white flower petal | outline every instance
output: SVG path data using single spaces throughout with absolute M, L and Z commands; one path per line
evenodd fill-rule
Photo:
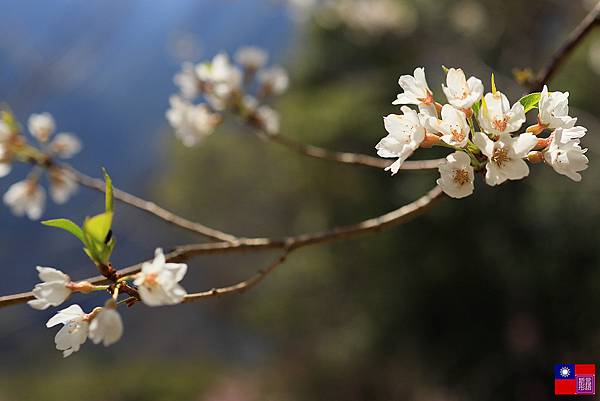
M 59 324 L 64 323 L 77 318 L 82 318 L 85 314 L 79 305 L 75 304 L 61 310 L 46 323 L 46 326 L 49 328 Z

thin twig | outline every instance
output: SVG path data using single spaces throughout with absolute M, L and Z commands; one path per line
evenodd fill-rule
M 260 238 L 240 239 L 236 242 L 221 242 L 187 245 L 178 247 L 173 251 L 165 255 L 168 262 L 181 262 L 189 259 L 194 256 L 210 254 L 275 249 L 281 249 L 288 253 L 294 250 L 307 246 L 353 238 L 370 233 L 382 231 L 403 223 L 421 214 L 433 206 L 436 200 L 442 199 L 443 193 L 440 186 L 436 186 L 425 195 L 410 203 L 383 215 L 350 225 L 337 227 L 324 231 L 281 238 Z M 0 297 L 0 307 L 24 303 L 33 298 L 32 292 L 28 292 Z M 118 271 L 119 276 L 134 274 L 140 271 L 142 263 L 140 263 Z M 101 276 L 85 279 L 93 284 L 100 284 L 108 282 L 106 278 Z
M 269 274 L 285 261 L 290 251 L 284 251 L 284 253 L 278 257 L 270 264 L 265 268 L 260 270 L 250 278 L 232 285 L 218 288 L 214 288 L 208 291 L 189 294 L 186 295 L 183 301 L 184 303 L 193 302 L 209 298 L 219 297 L 224 295 L 228 295 L 242 293 L 258 284 Z
M 159 206 L 154 203 L 143 199 L 119 189 L 114 188 L 114 198 L 122 202 L 151 214 L 169 223 L 205 237 L 215 240 L 229 242 L 235 242 L 239 239 L 232 235 L 223 232 L 189 220 L 175 214 Z M 69 171 L 80 185 L 103 192 L 105 191 L 105 183 L 101 180 L 86 175 L 71 166 L 60 165 Z
M 593 28 L 599 24 L 600 24 L 600 0 L 596 5 L 584 18 L 569 35 L 566 41 L 554 54 L 550 60 L 543 69 L 539 72 L 538 77 L 531 85 L 531 90 L 534 92 L 540 91 L 543 87 L 551 78 L 571 53 Z
M 278 134 L 268 134 L 258 131 L 259 138 L 287 147 L 289 149 L 310 157 L 346 164 L 358 165 L 383 169 L 391 165 L 392 161 L 358 153 L 332 151 L 313 145 L 307 145 L 285 136 Z M 436 169 L 446 159 L 435 159 L 431 160 L 415 160 L 405 161 L 400 168 L 402 170 L 411 170 Z

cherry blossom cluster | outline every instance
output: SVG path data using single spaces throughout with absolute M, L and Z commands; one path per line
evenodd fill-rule
M 150 262 L 143 263 L 138 273 L 127 275 L 120 275 L 112 266 L 110 258 L 116 243 L 111 228 L 114 214 L 112 181 L 105 171 L 106 189 L 106 212 L 86 218 L 81 228 L 69 219 L 46 220 L 43 224 L 67 231 L 83 243 L 84 251 L 110 284 L 104 285 L 96 285 L 87 281 L 73 282 L 70 276 L 59 270 L 49 267 L 37 267 L 41 282 L 35 285 L 32 292 L 34 298 L 27 302 L 34 309 L 43 310 L 61 305 L 75 292 L 87 294 L 96 291 L 103 291 L 111 296 L 102 307 L 97 307 L 86 313 L 79 305 L 75 304 L 61 310 L 47 322 L 47 327 L 63 324 L 62 328 L 55 336 L 56 347 L 66 357 L 77 351 L 88 338 L 96 344 L 102 343 L 107 347 L 120 339 L 123 333 L 123 323 L 116 307 L 121 304 L 132 306 L 139 301 L 149 306 L 174 305 L 182 302 L 187 293 L 179 283 L 184 277 L 187 271 L 187 264 L 168 263 L 161 248 L 156 249 L 154 259 Z M 120 294 L 126 294 L 128 298 L 118 301 Z
M 65 204 L 77 189 L 77 183 L 71 173 L 54 163 L 55 158 L 67 159 L 73 156 L 81 150 L 81 144 L 78 138 L 69 133 L 59 133 L 53 137 L 56 127 L 55 121 L 49 113 L 33 114 L 29 118 L 27 126 L 30 134 L 37 141 L 37 147 L 29 143 L 20 126 L 14 119 L 11 113 L 3 110 L 0 122 L 0 178 L 10 174 L 13 162 L 20 161 L 34 164 L 33 168 L 26 179 L 12 184 L 4 195 L 3 200 L 15 215 L 20 216 L 26 215 L 33 220 L 39 219 L 45 210 L 46 193 L 41 183 L 43 172 L 47 173 L 50 195 L 53 201 L 59 204 Z
M 77 303 L 57 312 L 45 325 L 49 328 L 60 324 L 64 325 L 57 333 L 55 337 L 56 348 L 66 357 L 79 350 L 88 338 L 95 344 L 102 343 L 105 347 L 115 343 L 123 336 L 123 324 L 121 316 L 117 311 L 117 306 L 122 303 L 131 304 L 132 300 L 116 301 L 121 285 L 131 280 L 138 292 L 142 302 L 150 306 L 172 305 L 181 303 L 187 293 L 179 283 L 187 272 L 187 264 L 166 263 L 165 256 L 160 248 L 156 250 L 154 261 L 143 264 L 140 272 L 134 275 L 119 278 L 116 285 L 93 285 L 87 281 L 73 282 L 68 275 L 56 269 L 48 267 L 37 267 L 39 277 L 42 282 L 36 285 L 33 290 L 34 299 L 28 302 L 31 307 L 41 310 L 46 309 L 51 306 L 58 306 L 65 302 L 74 292 L 87 293 L 94 291 L 108 291 L 112 296 L 103 307 L 97 307 L 86 313 Z
M 448 103 L 443 105 L 436 102 L 426 80 L 424 68 L 416 68 L 413 75 L 402 75 L 398 83 L 404 91 L 398 95 L 393 105 L 402 105 L 400 114 L 391 114 L 383 118 L 387 134 L 376 146 L 378 156 L 398 159 L 385 169 L 396 174 L 405 160 L 413 154 L 416 149 L 441 146 L 454 150 L 439 167 L 440 178 L 436 181 L 447 195 L 456 198 L 463 198 L 473 193 L 475 172 L 484 172 L 487 185 L 496 186 L 508 180 L 519 180 L 529 175 L 528 163 L 544 163 L 550 166 L 558 173 L 577 181 L 581 180 L 581 172 L 588 167 L 587 149 L 581 149 L 580 140 L 586 133 L 586 128 L 576 125 L 577 118 L 569 116 L 568 101 L 568 92 L 549 92 L 545 85 L 541 93 L 532 93 L 525 96 L 511 106 L 507 97 L 497 89 L 492 75 L 491 92 L 484 94 L 483 82 L 474 76 L 467 79 L 463 71 L 455 68 L 446 69 L 446 84 L 441 86 Z M 537 109 L 537 123 L 523 130 L 527 112 Z M 417 105 L 417 111 L 406 105 Z
M 266 67 L 268 56 L 264 50 L 256 47 L 243 47 L 236 52 L 234 58 L 237 64 L 232 63 L 226 53 L 219 53 L 210 61 L 197 64 L 184 63 L 181 71 L 174 76 L 174 81 L 181 91 L 170 98 L 170 107 L 166 113 L 167 120 L 185 146 L 191 147 L 200 144 L 206 137 L 210 136 L 223 121 L 224 113 L 228 112 L 240 117 L 247 123 L 269 134 L 276 134 L 279 130 L 279 118 L 277 112 L 263 102 L 274 96 L 281 95 L 288 88 L 289 80 L 286 70 L 280 66 Z M 201 96 L 204 102 L 194 104 L 194 100 Z

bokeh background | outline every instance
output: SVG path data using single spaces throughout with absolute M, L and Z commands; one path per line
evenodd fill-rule
M 572 113 L 590 130 L 584 140 L 591 163 L 579 185 L 543 166 L 534 166 L 530 178 L 491 189 L 478 180 L 475 195 L 460 201 L 448 200 L 415 221 L 379 235 L 301 250 L 257 288 L 243 295 L 180 306 L 150 309 L 141 305 L 123 312 L 126 336 L 108 349 L 88 343 L 65 361 L 54 347 L 54 331 L 43 326 L 53 311 L 38 312 L 24 305 L 0 310 L 0 401 L 55 400 L 117 401 L 392 400 L 546 400 L 553 396 L 553 363 L 600 363 L 600 210 L 599 123 L 600 32 L 596 31 L 586 39 L 551 82 L 551 90 L 569 90 Z M 176 91 L 171 78 L 184 60 L 198 61 L 246 45 L 257 45 L 270 51 L 272 61 L 288 66 L 292 81 L 291 90 L 274 105 L 282 115 L 283 134 L 299 140 L 335 149 L 374 154 L 374 145 L 384 134 L 381 117 L 398 109 L 390 104 L 398 92 L 397 77 L 425 65 L 430 86 L 441 100 L 442 65 L 460 67 L 486 82 L 493 71 L 499 88 L 515 101 L 524 91 L 512 75 L 513 68 L 540 68 L 596 1 L 562 0 L 375 0 L 291 1 L 242 0 L 98 1 L 68 0 L 30 1 L 0 0 L 0 96 L 24 122 L 31 112 L 51 111 L 60 129 L 78 134 L 85 146 L 72 164 L 97 177 L 101 166 L 108 168 L 116 184 L 191 218 L 242 236 L 293 234 L 348 223 L 386 212 L 421 195 L 434 184 L 436 172 L 402 172 L 393 177 L 382 171 L 313 160 L 263 142 L 233 122 L 225 125 L 199 148 L 187 149 L 177 142 L 164 118 L 169 96 Z M 76 240 L 26 219 L 14 218 L 5 207 L 0 208 L 0 294 L 29 290 L 36 281 L 35 265 L 58 267 L 77 279 L 95 274 Z M 166 249 L 198 239 L 121 204 L 114 230 L 119 242 L 112 261 L 122 267 L 150 257 L 156 245 Z M 194 258 L 184 285 L 191 292 L 241 280 L 264 265 L 270 254 Z M 49 205 L 45 218 L 68 217 L 77 221 L 102 209 L 101 195 L 83 188 L 66 206 Z M 24 165 L 0 182 L 1 191 L 27 174 Z M 73 296 L 86 310 L 102 302 L 102 297 Z M 440 156 L 434 149 L 420 157 Z

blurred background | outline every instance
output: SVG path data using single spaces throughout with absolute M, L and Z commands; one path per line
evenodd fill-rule
M 150 309 L 142 305 L 123 311 L 125 336 L 108 349 L 88 343 L 66 361 L 54 347 L 54 332 L 43 325 L 54 311 L 38 312 L 25 305 L 0 310 L 0 400 L 172 401 L 345 400 L 546 400 L 553 395 L 553 363 L 600 363 L 600 246 L 600 195 L 599 138 L 600 30 L 589 35 L 551 82 L 551 90 L 570 91 L 571 114 L 590 130 L 583 142 L 589 149 L 590 166 L 579 185 L 543 166 L 533 166 L 530 178 L 489 188 L 479 177 L 474 195 L 461 201 L 447 199 L 425 215 L 392 231 L 345 242 L 300 250 L 256 289 L 242 295 L 181 306 Z M 115 184 L 195 220 L 243 236 L 275 236 L 317 230 L 382 214 L 421 195 L 435 183 L 437 172 L 401 172 L 392 178 L 386 172 L 310 159 L 261 141 L 233 122 L 222 127 L 199 148 L 184 148 L 175 138 L 164 117 L 169 95 L 177 91 L 171 79 L 185 59 L 196 62 L 249 44 L 262 47 L 291 71 L 291 90 L 274 105 L 282 115 L 282 135 L 329 148 L 375 154 L 374 146 L 384 134 L 382 116 L 398 110 L 390 104 L 398 92 L 397 77 L 425 65 L 430 86 L 441 100 L 442 65 L 461 68 L 487 82 L 494 71 L 498 87 L 515 101 L 526 91 L 513 79 L 513 68 L 540 68 L 596 1 L 357 0 L 309 1 L 228 0 L 116 1 L 50 0 L 42 2 L 1 0 L 0 20 L 0 96 L 24 123 L 31 112 L 52 112 L 60 130 L 77 133 L 85 145 L 72 164 L 95 177 L 105 165 Z M 77 279 L 95 274 L 76 239 L 23 218 L 14 218 L 4 206 L 0 208 L 0 295 L 29 290 L 37 281 L 35 265 L 57 267 Z M 118 242 L 112 261 L 118 268 L 149 258 L 157 245 L 167 249 L 198 239 L 123 205 L 118 205 L 114 231 Z M 271 254 L 194 258 L 183 286 L 191 292 L 240 281 L 265 265 Z M 82 188 L 66 206 L 49 205 L 44 218 L 67 217 L 78 221 L 103 209 L 101 194 Z M 0 191 L 27 175 L 23 165 L 0 182 Z M 89 310 L 104 299 L 77 295 L 71 299 Z M 442 155 L 432 150 L 418 155 L 425 158 Z

